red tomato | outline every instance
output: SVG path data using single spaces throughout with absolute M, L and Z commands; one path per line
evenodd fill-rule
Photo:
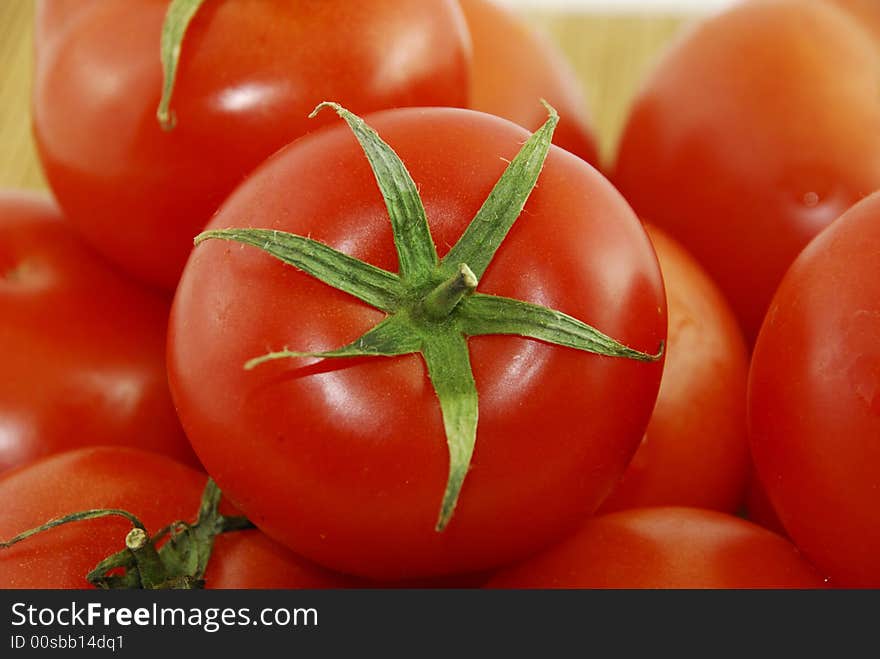
M 880 279 L 877 275 L 880 250 L 880 192 L 855 206 L 820 234 L 797 258 L 777 291 L 755 346 L 749 381 L 749 432 L 754 461 L 764 487 L 790 537 L 835 584 L 846 587 L 880 587 L 880 393 Z
M 599 162 L 595 137 L 587 113 L 587 106 L 577 74 L 565 58 L 548 39 L 514 14 L 489 0 L 459 0 L 471 34 L 473 50 L 469 107 L 512 120 L 534 132 L 544 121 L 547 115 L 538 101 L 543 98 L 556 108 L 562 119 L 552 141 L 596 166 Z
M 623 472 L 644 431 L 659 385 L 662 364 L 602 357 L 513 336 L 473 336 L 468 343 L 480 404 L 476 448 L 454 517 L 442 533 L 434 530 L 450 463 L 440 407 L 419 355 L 326 362 L 276 361 L 246 372 L 242 364 L 272 348 L 326 350 L 348 343 L 383 319 L 384 314 L 256 249 L 209 240 L 193 252 L 177 292 L 168 332 L 171 387 L 187 434 L 221 488 L 262 530 L 301 554 L 340 571 L 386 580 L 478 571 L 522 557 L 568 532 L 597 506 Z M 629 346 L 653 352 L 665 336 L 666 318 L 662 282 L 653 249 L 636 216 L 612 186 L 582 159 L 553 147 L 535 189 L 480 283 L 478 291 L 530 301 L 569 313 Z M 305 235 L 388 271 L 398 270 L 388 213 L 363 153 L 346 125 L 302 138 L 264 164 L 227 201 L 209 227 L 265 227 Z M 474 111 L 435 108 L 388 111 L 365 118 L 402 158 L 420 192 L 440 257 L 456 242 L 528 135 L 509 121 Z
M 307 114 L 319 103 L 331 97 L 360 112 L 403 105 L 465 105 L 467 100 L 467 35 L 458 5 L 452 0 L 377 0 L 367 3 L 333 0 L 306 3 L 283 0 L 217 0 L 205 3 L 196 15 L 184 40 L 172 106 L 178 120 L 175 130 L 165 133 L 154 118 L 163 86 L 159 54 L 160 32 L 168 0 L 104 0 L 87 3 L 78 14 L 67 12 L 70 27 L 56 35 L 50 27 L 64 22 L 44 19 L 36 46 L 39 63 L 34 83 L 33 116 L 37 144 L 48 181 L 71 221 L 96 248 L 123 268 L 141 278 L 173 289 L 196 236 L 228 193 L 256 165 L 280 147 L 327 119 L 308 121 Z
M 876 94 L 880 71 L 880 49 L 867 31 L 847 14 L 824 2 L 795 0 L 758 0 L 744 3 L 695 25 L 672 47 L 645 84 L 634 105 L 622 137 L 613 179 L 640 215 L 669 232 L 691 251 L 719 284 L 738 316 L 749 343 L 753 342 L 772 295 L 788 266 L 810 239 L 859 199 L 880 187 L 880 95 Z
M 206 480 L 204 474 L 157 454 L 121 447 L 93 447 L 62 453 L 6 473 L 0 479 L 0 500 L 15 505 L 5 505 L 0 513 L 0 540 L 6 541 L 22 532 L 39 526 L 51 519 L 90 509 L 116 508 L 126 510 L 139 518 L 152 533 L 177 520 L 194 520 Z M 132 527 L 128 521 L 119 517 L 104 518 L 74 522 L 37 534 L 6 549 L 0 549 L 0 588 L 53 589 L 90 588 L 85 577 L 101 560 L 123 549 L 125 536 Z M 205 578 L 207 588 L 311 588 L 342 587 L 347 580 L 312 565 L 271 541 L 257 530 L 245 530 L 222 535 L 216 540 Z
M 667 354 L 658 400 L 643 440 L 622 480 L 600 508 L 602 512 L 646 506 L 671 505 L 691 506 L 735 512 L 742 503 L 750 463 L 746 427 L 746 386 L 749 356 L 736 320 L 720 292 L 696 261 L 677 243 L 655 227 L 647 227 L 658 257 L 666 288 L 669 324 Z
M 84 445 L 123 444 L 157 451 L 196 465 L 197 461 L 180 426 L 168 390 L 164 356 L 169 300 L 114 271 L 106 262 L 80 242 L 53 202 L 34 193 L 0 193 L 0 357 L 4 375 L 0 380 L 0 471 L 57 452 Z
M 780 536 L 740 518 L 719 512 L 693 508 L 659 507 L 627 510 L 590 519 L 575 535 L 544 552 L 520 564 L 499 572 L 487 584 L 487 588 L 553 588 L 670 589 L 821 588 L 825 585 L 821 576 L 799 553 L 796 547 Z

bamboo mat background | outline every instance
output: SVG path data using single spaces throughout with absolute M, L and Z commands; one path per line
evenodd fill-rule
M 631 98 L 659 52 L 688 20 L 679 16 L 656 16 L 589 14 L 560 14 L 530 10 L 525 13 L 526 18 L 556 42 L 575 67 L 587 98 L 588 110 L 596 128 L 603 157 L 607 159 L 613 151 Z M 31 90 L 34 0 L 0 0 L 0 188 L 22 188 L 41 189 L 47 187 L 36 157 L 30 130 L 29 106 Z

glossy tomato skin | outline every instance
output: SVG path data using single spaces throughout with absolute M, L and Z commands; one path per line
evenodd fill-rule
M 513 13 L 491 0 L 459 0 L 472 38 L 472 63 L 470 71 L 470 107 L 511 120 L 532 131 L 537 130 L 546 118 L 546 111 L 539 100 L 544 99 L 558 111 L 562 119 L 554 135 L 553 143 L 579 156 L 597 167 L 599 162 L 596 139 L 587 110 L 587 103 L 576 73 L 563 54 L 543 35 Z
M 36 50 L 38 54 L 46 49 L 47 44 L 61 37 L 66 31 L 74 26 L 82 15 L 86 15 L 92 6 L 104 0 L 40 0 L 35 4 L 34 41 L 42 46 Z
M 804 250 L 790 269 L 775 296 L 755 346 L 749 380 L 749 428 L 751 448 L 760 479 L 790 537 L 838 586 L 880 587 L 880 364 L 880 278 L 876 277 L 880 247 L 880 194 L 874 194 L 839 218 Z
M 874 0 L 826 0 L 829 2 L 851 13 L 863 23 L 867 28 L 873 32 L 875 39 L 880 40 L 880 5 Z
M 334 573 L 296 555 L 258 530 L 246 530 L 222 535 L 216 539 L 212 557 L 205 574 L 205 586 L 212 589 L 336 589 L 361 587 L 361 581 L 345 575 Z
M 406 105 L 467 105 L 468 38 L 459 7 L 453 0 L 376 0 L 366 3 L 331 0 L 300 2 L 284 0 L 222 0 L 205 3 L 191 23 L 184 42 L 172 107 L 178 123 L 172 132 L 162 131 L 155 117 L 163 83 L 158 44 L 168 0 L 104 0 L 58 17 L 42 6 L 34 87 L 33 120 L 38 149 L 49 183 L 71 221 L 97 249 L 135 276 L 173 290 L 195 237 L 231 189 L 256 165 L 287 142 L 327 121 L 327 116 L 308 121 L 307 114 L 321 101 L 336 100 L 359 112 Z
M 80 240 L 52 201 L 38 193 L 0 192 L 0 359 L 4 368 L 0 388 L 0 471 L 57 452 L 85 445 L 127 445 L 157 451 L 195 465 L 197 461 L 179 423 L 169 394 L 165 364 L 165 342 L 170 299 L 119 273 Z
M 696 24 L 675 43 L 646 81 L 627 120 L 612 177 L 619 189 L 642 217 L 666 230 L 696 256 L 728 297 L 749 343 L 753 342 L 769 302 L 786 269 L 809 240 L 855 202 L 880 187 L 880 100 L 875 85 L 880 76 L 880 48 L 861 24 L 846 13 L 820 0 L 753 0 Z
M 546 551 L 519 564 L 498 572 L 487 584 L 489 588 L 711 589 L 735 589 L 822 588 L 826 586 L 824 579 L 801 555 L 795 546 L 780 536 L 740 518 L 716 511 L 682 507 L 655 507 L 627 510 L 591 518 L 574 535 Z
M 189 438 L 224 492 L 264 531 L 309 558 L 338 570 L 386 581 L 484 570 L 535 550 L 570 530 L 599 504 L 623 471 L 642 434 L 656 395 L 662 364 L 600 357 L 515 337 L 473 337 L 468 342 L 481 405 L 476 451 L 452 521 L 442 534 L 434 530 L 448 469 L 447 447 L 438 404 L 420 356 L 324 362 L 279 361 L 245 372 L 243 362 L 276 347 L 319 351 L 346 344 L 380 321 L 384 315 L 255 249 L 210 240 L 194 250 L 176 296 L 168 333 L 171 387 Z M 486 272 L 478 290 L 523 299 L 560 309 L 639 349 L 655 352 L 666 331 L 665 302 L 658 267 L 647 236 L 623 199 L 597 171 L 570 153 L 553 148 L 525 209 Z M 392 272 L 398 268 L 387 213 L 365 158 L 346 125 L 298 140 L 262 166 L 225 204 L 209 227 L 250 226 L 280 229 L 309 236 Z M 442 257 L 460 235 L 528 134 L 510 122 L 474 111 L 438 108 L 389 111 L 365 118 L 402 158 L 420 191 L 438 251 Z
M 83 510 L 110 508 L 123 509 L 137 516 L 152 533 L 177 520 L 194 521 L 207 478 L 205 474 L 161 455 L 123 447 L 90 447 L 58 454 L 0 475 L 0 499 L 7 503 L 0 512 L 0 539 L 6 540 L 49 520 Z M 0 549 L 0 589 L 78 589 L 91 587 L 85 577 L 102 559 L 122 549 L 131 524 L 120 516 L 67 524 L 33 536 L 7 549 Z M 348 580 L 309 564 L 254 529 L 222 536 L 217 539 L 205 578 L 207 588 L 315 588 L 344 587 Z
M 656 227 L 646 226 L 655 249 L 665 283 L 669 322 L 666 358 L 657 402 L 643 440 L 620 482 L 600 508 L 601 512 L 647 506 L 674 505 L 707 508 L 734 513 L 743 502 L 750 464 L 746 426 L 746 390 L 749 354 L 735 317 L 721 293 L 699 264 L 675 241 Z

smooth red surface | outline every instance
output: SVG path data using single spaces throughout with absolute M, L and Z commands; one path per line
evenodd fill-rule
M 137 516 L 152 533 L 177 520 L 194 521 L 206 479 L 204 474 L 163 456 L 128 448 L 94 447 L 59 454 L 5 474 L 0 479 L 0 498 L 4 503 L 0 515 L 0 539 L 5 540 L 54 518 L 89 509 L 120 508 Z M 84 577 L 102 560 L 124 548 L 124 539 L 132 525 L 122 517 L 105 518 L 70 523 L 33 536 L 7 549 L 0 549 L 0 589 L 78 589 L 91 587 Z M 342 587 L 347 580 L 312 565 L 271 541 L 258 531 L 250 530 L 221 536 L 217 539 L 205 578 L 207 588 L 315 588 Z
M 524 556 L 568 532 L 601 501 L 621 475 L 643 433 L 656 396 L 662 364 L 601 357 L 516 337 L 476 337 L 468 341 L 481 404 L 476 452 L 453 519 L 442 534 L 434 530 L 448 469 L 447 447 L 438 402 L 419 355 L 377 359 L 276 361 L 245 372 L 246 360 L 282 346 L 314 352 L 347 344 L 381 320 L 383 314 L 254 248 L 210 240 L 194 250 L 175 298 L 169 332 L 170 375 L 175 399 L 190 440 L 225 493 L 263 530 L 307 557 L 336 569 L 386 581 L 482 570 Z M 557 308 L 584 320 L 628 345 L 653 353 L 665 337 L 666 313 L 660 271 L 645 231 L 623 199 L 597 171 L 565 150 L 552 148 L 537 186 L 481 282 L 479 291 L 510 296 Z M 387 212 L 365 157 L 341 119 L 337 127 L 302 139 L 263 165 L 229 199 L 209 227 L 253 226 L 304 234 L 392 272 L 398 269 Z M 511 123 L 479 112 L 449 109 L 392 110 L 365 118 L 403 159 L 421 193 L 438 251 L 442 257 L 460 235 L 528 134 Z
M 697 23 L 676 41 L 646 80 L 634 104 L 624 130 L 612 179 L 642 217 L 666 230 L 696 256 L 728 297 L 749 343 L 753 342 L 770 300 L 788 266 L 810 239 L 857 201 L 880 187 L 880 94 L 876 93 L 880 70 L 880 47 L 867 30 L 847 13 L 819 0 L 754 0 Z
M 876 39 L 880 40 L 880 4 L 874 0 L 827 0 L 830 2 L 850 12 L 860 20 L 866 26 L 873 31 Z
M 7 191 L 0 193 L 0 361 L 3 365 L 3 376 L 0 380 L 0 471 L 57 452 L 81 446 L 105 444 L 133 446 L 161 452 L 194 465 L 198 463 L 181 428 L 170 397 L 165 366 L 165 345 L 170 299 L 121 274 L 83 243 L 63 218 L 56 205 L 44 195 Z
M 641 444 L 621 481 L 600 508 L 601 512 L 646 506 L 670 505 L 691 506 L 736 512 L 743 502 L 750 463 L 746 427 L 746 389 L 749 355 L 735 317 L 717 287 L 694 259 L 677 243 L 656 227 L 648 226 L 647 230 L 657 253 L 666 288 L 669 324 L 666 360 L 657 403 Z
M 290 550 L 274 541 L 259 530 L 247 530 L 220 535 L 216 540 L 212 557 L 205 574 L 206 587 L 216 589 L 305 589 L 350 588 L 359 587 L 360 583 L 356 579 L 326 570 L 294 554 Z
M 469 107 L 511 120 L 532 131 L 540 127 L 547 115 L 540 99 L 548 101 L 560 113 L 560 122 L 555 132 L 553 142 L 598 167 L 599 161 L 596 142 L 582 86 L 572 66 L 546 36 L 519 17 L 491 0 L 459 0 L 466 18 L 472 41 L 472 57 Z
M 880 192 L 855 206 L 816 238 L 796 260 L 777 291 L 755 346 L 749 381 L 749 427 L 751 447 L 760 479 L 790 537 L 837 586 L 880 587 L 880 410 L 880 248 Z
M 44 50 L 46 45 L 50 42 L 61 37 L 63 33 L 74 26 L 81 16 L 87 15 L 87 10 L 105 0 L 38 0 L 35 5 L 34 37 L 36 43 L 42 44 L 38 51 Z
M 296 137 L 327 122 L 327 116 L 312 121 L 306 117 L 318 103 L 332 99 L 360 112 L 407 105 L 467 105 L 468 37 L 460 9 L 453 0 L 378 0 L 368 3 L 331 0 L 304 2 L 281 0 L 213 0 L 204 4 L 191 24 L 185 37 L 172 106 L 178 123 L 172 132 L 162 131 L 155 116 L 163 85 L 158 43 L 168 0 L 105 0 L 85 4 L 80 10 L 46 8 L 51 1 L 39 3 L 32 121 L 38 148 L 48 181 L 71 221 L 100 252 L 140 278 L 174 289 L 194 238 L 230 191 L 262 160 Z
M 740 518 L 719 512 L 693 508 L 660 507 L 628 510 L 592 518 L 573 537 L 520 564 L 499 572 L 486 585 L 491 588 L 713 589 L 774 589 L 789 588 L 812 589 L 826 587 L 822 577 L 800 554 L 795 546 L 780 536 Z

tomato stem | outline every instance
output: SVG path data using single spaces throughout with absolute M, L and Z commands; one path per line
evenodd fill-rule
M 155 546 L 144 529 L 140 528 L 134 528 L 127 535 L 125 539 L 125 546 L 130 551 L 135 563 L 135 567 L 142 589 L 154 589 L 161 588 L 168 580 L 167 570 L 161 559 Z
M 433 320 L 441 320 L 448 317 L 463 298 L 476 290 L 478 283 L 477 278 L 466 264 L 460 264 L 458 272 L 428 293 L 422 301 L 421 307 L 427 317 Z
M 149 536 L 144 525 L 137 517 L 126 511 L 117 509 L 100 509 L 83 511 L 57 518 L 24 532 L 5 542 L 0 542 L 0 549 L 5 549 L 35 535 L 65 524 L 111 516 L 122 516 L 131 522 L 133 527 L 126 535 L 124 549 L 102 560 L 86 577 L 87 581 L 100 589 L 192 589 L 204 587 L 203 577 L 217 536 L 223 533 L 254 527 L 245 517 L 226 517 L 218 512 L 222 494 L 213 480 L 208 479 L 202 498 L 197 520 L 194 524 L 177 521 L 162 529 L 153 537 Z

